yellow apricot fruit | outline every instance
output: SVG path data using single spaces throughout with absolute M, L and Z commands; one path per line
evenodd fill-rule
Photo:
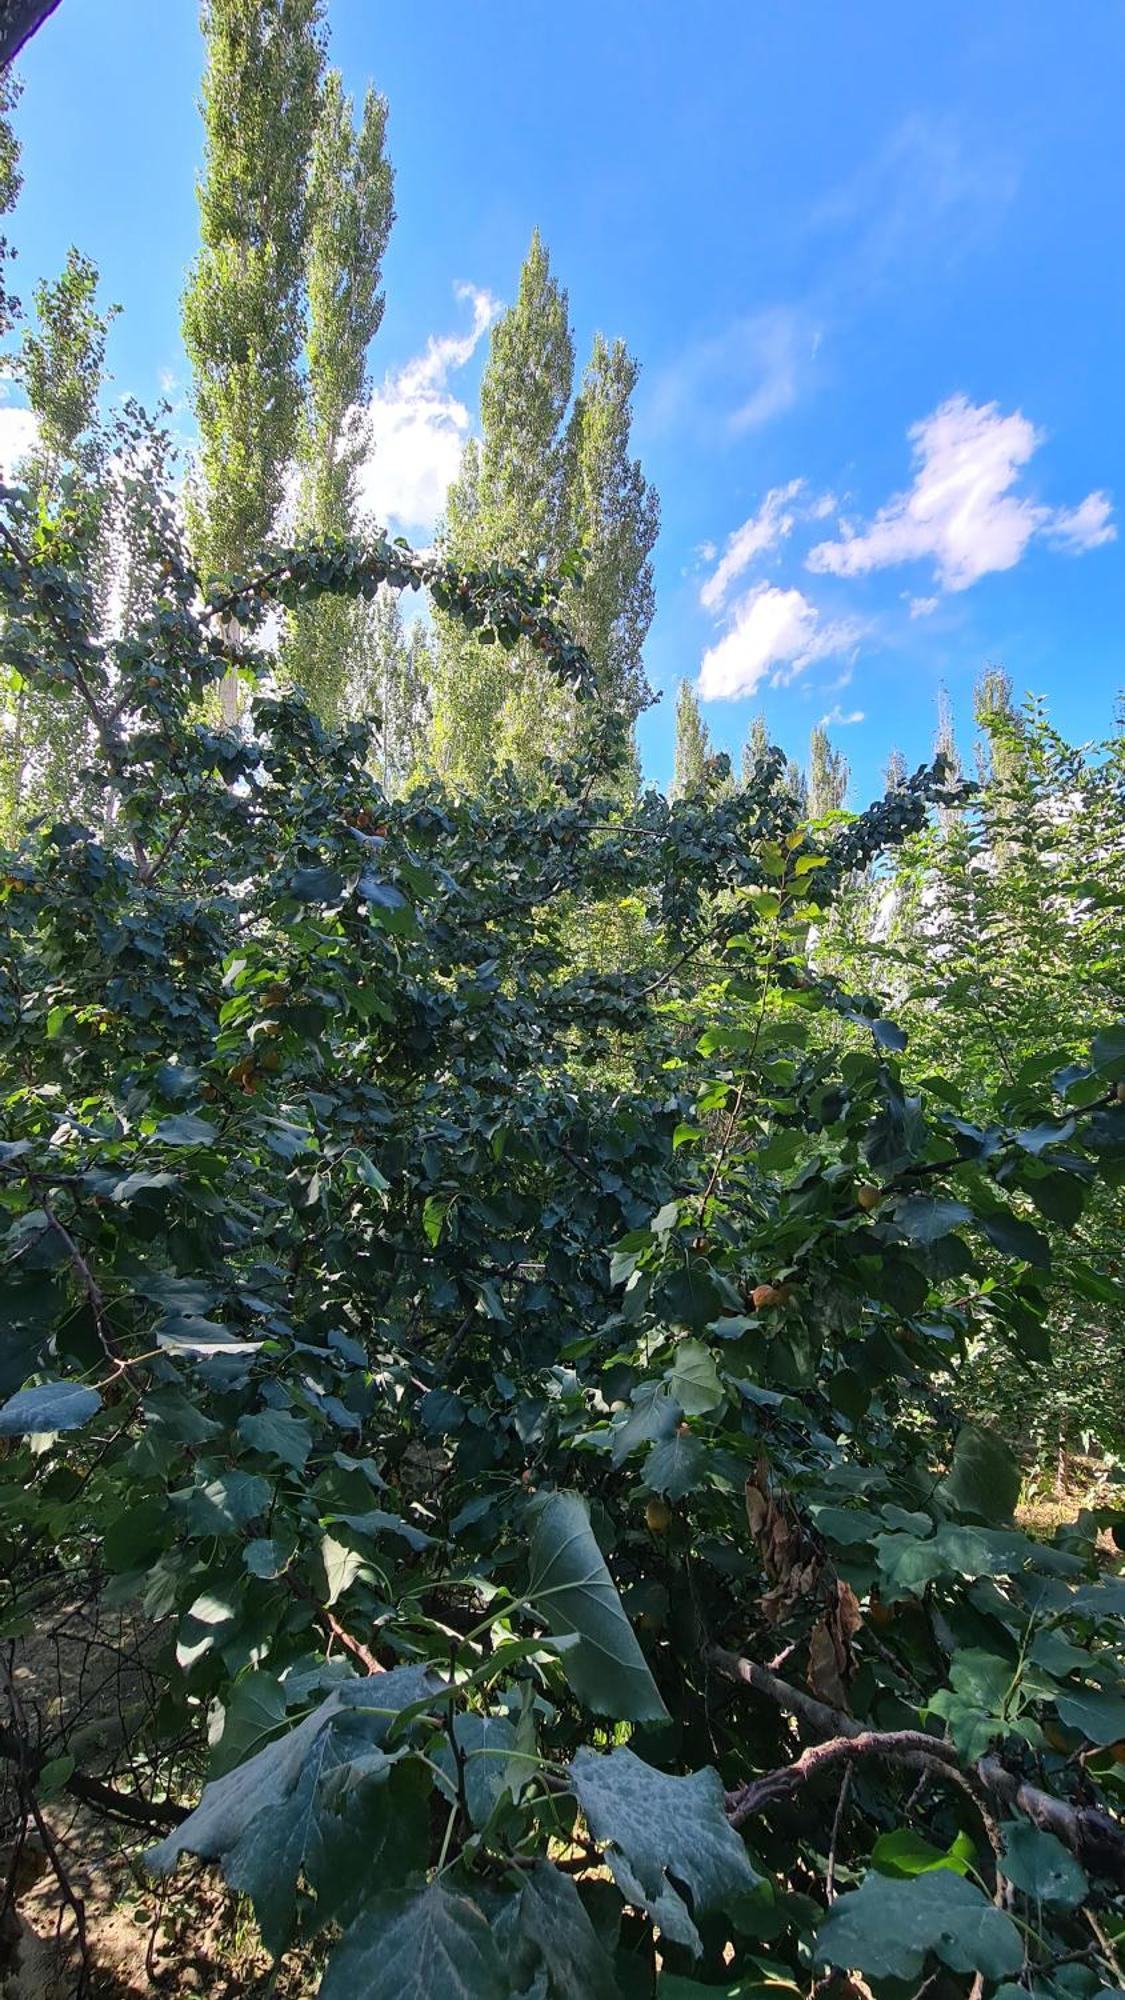
M 645 1510 L 645 1522 L 650 1531 L 655 1534 L 665 1534 L 672 1519 L 672 1512 L 666 1501 L 655 1496 L 648 1500 Z

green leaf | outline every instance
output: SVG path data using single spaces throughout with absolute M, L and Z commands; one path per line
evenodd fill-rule
M 1046 1238 L 1030 1224 L 1012 1215 L 999 1212 L 992 1215 L 977 1218 L 980 1227 L 989 1241 L 1001 1254 L 1019 1259 L 1039 1268 L 1048 1269 L 1051 1261 L 1050 1246 Z
M 872 1849 L 871 1866 L 880 1873 L 898 1879 L 910 1879 L 938 1868 L 964 1875 L 973 1865 L 975 1852 L 971 1841 L 965 1834 L 958 1834 L 949 1848 L 943 1851 L 908 1828 L 900 1828 L 879 1836 Z
M 234 1535 L 268 1511 L 272 1490 L 266 1480 L 256 1475 L 232 1471 L 200 1482 L 184 1492 L 172 1496 L 172 1503 L 182 1511 L 186 1533 L 194 1537 Z
M 218 1778 L 254 1754 L 286 1725 L 286 1700 L 280 1684 L 270 1673 L 252 1672 L 236 1683 L 225 1707 L 222 1733 L 211 1755 L 210 1776 Z
M 1082 1182 L 1074 1175 L 1058 1169 L 1043 1176 L 1027 1182 L 1026 1188 L 1035 1206 L 1046 1219 L 1066 1227 L 1072 1227 L 1081 1217 L 1085 1203 L 1085 1191 Z
M 192 1114 L 177 1114 L 158 1123 L 151 1137 L 167 1145 L 182 1147 L 202 1145 L 210 1146 L 219 1138 L 218 1129 L 207 1120 Z
M 319 1991 L 322 2000 L 428 2000 L 511 2000 L 512 1992 L 488 1920 L 476 1903 L 440 1877 L 426 1886 L 375 1898 L 333 1953 Z
M 962 1513 L 990 1522 L 1010 1519 L 1019 1496 L 1021 1480 L 1019 1467 L 1009 1448 L 997 1434 L 981 1426 L 969 1424 L 962 1427 L 957 1438 L 949 1474 L 942 1483 L 941 1491 L 948 1503 Z
M 670 1394 L 687 1415 L 703 1414 L 717 1407 L 724 1399 L 724 1390 L 710 1349 L 701 1342 L 689 1339 L 679 1342 L 668 1380 Z
M 625 1900 L 643 1906 L 668 1937 L 698 1955 L 703 1948 L 693 1918 L 720 1908 L 752 1890 L 758 1881 L 741 1840 L 726 1818 L 723 1787 L 717 1773 L 709 1767 L 687 1776 L 674 1776 L 652 1769 L 627 1748 L 617 1748 L 604 1757 L 583 1746 L 570 1765 L 571 1781 L 592 1834 L 607 1850 L 606 1858 Z M 690 1908 L 680 1889 L 690 1892 Z
M 1035 1900 L 1053 1902 L 1064 1908 L 1077 1908 L 1089 1892 L 1088 1880 L 1080 1864 L 1056 1836 L 1025 1819 L 1004 1822 L 1001 1826 L 1004 1853 L 1003 1872 L 1016 1887 Z
M 1102 1746 L 1122 1740 L 1125 1736 L 1125 1696 L 1105 1690 L 1084 1689 L 1080 1692 L 1061 1694 L 1056 1701 L 1056 1710 L 1061 1721 L 1068 1727 L 1078 1730 L 1092 1743 Z
M 651 1491 L 662 1494 L 674 1503 L 704 1483 L 708 1455 L 701 1441 L 693 1436 L 676 1434 L 653 1447 L 645 1461 L 642 1475 L 645 1486 Z
M 1099 1032 L 1093 1040 L 1091 1054 L 1092 1064 L 1097 1073 L 1125 1077 L 1125 1024 L 1116 1024 Z
M 972 1212 L 963 1202 L 947 1199 L 913 1195 L 896 1204 L 893 1221 L 908 1239 L 922 1245 L 930 1245 L 972 1219 Z
M 313 1438 L 311 1426 L 287 1412 L 269 1409 L 257 1414 L 242 1416 L 237 1425 L 238 1435 L 253 1448 L 277 1459 L 297 1472 L 302 1471 L 312 1448 Z
M 438 1684 L 426 1668 L 410 1666 L 340 1685 L 290 1732 L 274 1740 L 241 1765 L 205 1786 L 200 1802 L 187 1819 L 146 1855 L 146 1864 L 157 1874 L 169 1873 L 184 1852 L 216 1861 L 234 1849 L 260 1814 L 274 1813 L 294 1792 L 311 1754 L 322 1733 L 350 1711 L 361 1710 L 368 1725 L 368 1742 L 380 1745 L 396 1716 L 437 1689 Z
M 326 866 L 308 866 L 295 870 L 289 881 L 289 892 L 299 902 L 324 906 L 332 906 L 342 901 L 345 889 L 345 879 L 339 871 Z
M 75 1382 L 55 1381 L 20 1390 L 0 1406 L 0 1437 L 55 1434 L 79 1429 L 89 1422 L 101 1407 L 101 1398 L 96 1390 Z
M 597 1934 L 573 1882 L 550 1863 L 540 1860 L 525 1878 L 519 1901 L 519 1931 L 533 1942 L 553 1979 L 554 1990 L 575 2000 L 621 2000 L 612 1962 Z
M 879 1979 L 918 1980 L 928 1953 L 933 1952 L 955 1973 L 981 1973 L 992 1981 L 1017 1974 L 1024 1960 L 1020 1935 L 1010 1918 L 992 1905 L 976 1885 L 949 1870 L 936 1869 L 904 1882 L 869 1872 L 859 1889 L 838 1897 L 817 1932 L 816 1960 Z
M 640 1383 L 632 1392 L 632 1409 L 621 1419 L 616 1421 L 610 1431 L 610 1456 L 615 1467 L 622 1465 L 631 1452 L 643 1443 L 659 1442 L 675 1433 L 683 1415 L 681 1407 L 662 1382 L 651 1380 Z
M 506 1789 L 512 1754 L 516 1747 L 516 1730 L 506 1716 L 463 1713 L 453 1718 L 453 1733 L 462 1765 L 465 1799 L 473 1825 L 479 1829 L 485 1826 Z M 450 1798 L 458 1797 L 457 1768 L 452 1745 L 446 1737 L 432 1754 L 433 1760 L 445 1775 L 447 1792 Z M 529 1764 L 526 1768 L 526 1776 L 533 1767 Z
M 578 1634 L 578 1644 L 567 1648 L 562 1657 L 564 1671 L 577 1696 L 594 1712 L 632 1721 L 665 1722 L 669 1718 L 593 1534 L 585 1501 L 575 1493 L 560 1492 L 545 1497 L 534 1509 L 528 1596 L 555 1635 Z

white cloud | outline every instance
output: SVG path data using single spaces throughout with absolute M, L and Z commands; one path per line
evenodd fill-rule
M 842 524 L 841 539 L 816 545 L 806 558 L 809 569 L 849 577 L 908 561 L 932 559 L 937 580 L 948 591 L 963 591 L 984 575 L 1016 566 L 1034 535 L 1044 533 L 1075 554 L 1114 537 L 1106 495 L 1092 494 L 1074 510 L 1053 510 L 1012 491 L 1018 476 L 1042 441 L 1042 434 L 1018 411 L 1005 416 L 996 404 L 973 405 L 961 394 L 951 398 L 909 430 L 915 467 L 913 486 L 892 498 L 864 530 Z
M 696 439 L 705 434 L 728 439 L 763 425 L 796 403 L 815 358 L 820 332 L 803 307 L 779 306 L 733 321 L 722 332 L 693 343 L 656 378 L 645 411 L 646 424 L 657 432 L 689 425 Z
M 844 712 L 838 703 L 820 718 L 818 726 L 822 728 L 835 727 L 842 728 L 862 723 L 865 719 L 865 712 L 857 709 L 850 712 Z
M 1111 519 L 1112 507 L 1108 495 L 1102 491 L 1091 492 L 1076 508 L 1056 510 L 1046 532 L 1052 543 L 1070 553 L 1081 553 L 1116 539 L 1117 530 Z
M 905 592 L 908 600 L 909 617 L 915 619 L 931 616 L 937 609 L 940 601 L 936 595 L 924 596 L 912 596 Z
M 698 689 L 703 700 L 735 699 L 751 693 L 770 674 L 776 684 L 792 679 L 814 661 L 844 651 L 856 642 L 861 633 L 854 623 L 842 621 L 821 622 L 819 611 L 797 588 L 783 589 L 763 582 L 745 595 L 735 604 L 731 629 L 703 654 Z
M 424 351 L 391 375 L 374 392 L 367 407 L 371 448 L 360 470 L 360 502 L 380 523 L 417 536 L 430 536 L 443 508 L 448 487 L 456 475 L 470 424 L 468 408 L 448 389 L 449 375 L 466 364 L 501 307 L 489 293 L 462 283 L 455 288 L 457 298 L 472 305 L 472 325 L 465 333 L 431 336 Z
M 717 567 L 700 589 L 700 602 L 705 608 L 715 610 L 722 604 L 731 585 L 757 555 L 769 550 L 791 533 L 796 517 L 788 508 L 801 489 L 803 482 L 799 477 L 787 485 L 769 490 L 757 512 L 729 535 Z
M 19 464 L 33 449 L 38 435 L 38 420 L 31 410 L 0 403 L 0 478 L 10 483 Z

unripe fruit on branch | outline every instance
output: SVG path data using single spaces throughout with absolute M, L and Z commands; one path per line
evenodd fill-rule
M 869 1212 L 875 1209 L 883 1198 L 883 1190 L 870 1185 L 860 1186 L 857 1192 L 856 1199 L 861 1210 Z
M 645 1516 L 646 1525 L 653 1534 L 665 1534 L 672 1519 L 672 1510 L 664 1499 L 654 1496 L 646 1503 Z

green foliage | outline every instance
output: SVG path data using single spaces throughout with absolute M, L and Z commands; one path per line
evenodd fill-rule
M 318 115 L 322 69 L 321 0 L 207 0 L 202 16 L 208 54 L 202 102 L 205 137 L 204 171 L 199 188 L 202 245 L 182 302 L 184 341 L 193 373 L 193 397 L 200 438 L 200 485 L 193 502 L 193 546 L 204 575 L 242 569 L 265 542 L 274 527 L 302 411 L 303 288 L 309 223 L 308 190 L 310 153 Z
M 318 1941 L 325 1994 L 630 1995 L 817 1985 L 830 1965 L 859 1971 L 881 1994 L 936 1972 L 1092 1997 L 1107 1974 L 1122 1871 L 1120 1580 L 1097 1554 L 1095 1517 L 1049 1543 L 1016 1528 L 1011 1453 L 958 1409 L 959 1375 L 983 1330 L 1023 1352 L 1057 1308 L 1065 1231 L 1033 1199 L 1050 1174 L 1112 1187 L 1125 1143 L 1117 1016 L 1072 1024 L 1073 1060 L 971 1110 L 923 1081 L 882 1005 L 831 980 L 808 953 L 857 876 L 959 801 L 936 767 L 822 838 L 805 824 L 773 751 L 741 786 L 623 804 L 612 764 L 582 755 L 472 800 L 427 783 L 388 797 L 362 724 L 329 731 L 249 642 L 272 611 L 420 586 L 515 672 L 526 641 L 609 755 L 593 664 L 567 631 L 545 577 L 337 539 L 274 553 L 258 575 L 208 589 L 155 509 L 157 594 L 129 637 L 106 637 L 84 551 L 41 537 L 31 496 L 9 492 L 1 561 L 4 665 L 44 702 L 65 687 L 89 718 L 96 813 L 33 825 L 0 861 L 0 1019 L 5 1081 L 0 1132 L 0 1418 L 7 1630 L 79 1576 L 138 1611 L 159 1636 L 160 1699 L 136 1729 L 116 1790 L 160 1820 L 170 1759 L 188 1812 L 148 1856 L 160 1873 L 197 1853 L 248 1899 L 271 1953 Z M 635 910 L 634 956 L 622 967 L 575 955 L 574 910 L 612 903 Z M 247 734 L 213 727 L 209 699 L 232 668 L 251 694 Z M 26 1784 L 61 1782 L 31 1760 Z

